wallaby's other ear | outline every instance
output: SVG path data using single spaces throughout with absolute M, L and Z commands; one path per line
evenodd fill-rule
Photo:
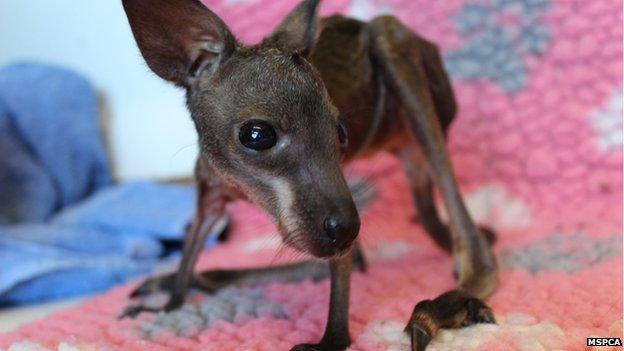
M 214 72 L 220 63 L 232 54 L 236 47 L 236 41 L 228 28 L 219 17 L 207 8 L 198 0 L 122 0 L 133 33 L 140 50 L 149 67 L 159 76 L 180 86 L 187 86 L 203 72 L 208 70 Z
M 313 46 L 316 39 L 318 22 L 317 17 L 317 8 L 320 0 L 303 0 L 296 8 L 292 10 L 282 22 L 265 41 L 266 44 L 272 45 L 291 52 L 307 55 Z

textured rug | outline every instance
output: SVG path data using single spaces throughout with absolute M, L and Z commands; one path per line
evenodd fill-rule
M 489 301 L 499 323 L 444 331 L 433 340 L 428 350 L 586 350 L 586 337 L 622 337 L 622 1 L 487 0 L 483 1 L 373 0 L 324 1 L 321 13 L 341 12 L 366 19 L 382 13 L 393 13 L 414 29 L 440 44 L 460 102 L 460 115 L 451 130 L 449 146 L 467 204 L 476 221 L 496 229 L 500 237 L 495 247 L 501 268 L 500 286 Z M 125 307 L 131 286 L 123 286 L 0 337 L 0 348 L 17 350 L 286 350 L 296 343 L 317 341 L 322 334 L 327 312 L 329 283 L 306 281 L 302 283 L 227 288 L 211 296 L 195 293 L 181 310 L 167 314 L 141 316 L 136 320 L 116 320 L 116 316 Z M 374 197 L 363 211 L 361 239 L 370 264 L 368 272 L 353 275 L 350 318 L 353 350 L 408 350 L 409 341 L 402 331 L 415 302 L 436 296 L 454 285 L 451 258 L 435 247 L 418 225 L 405 178 L 396 160 L 386 154 L 351 166 L 349 175 L 363 177 L 370 183 Z M 231 205 L 232 229 L 230 240 L 201 256 L 200 268 L 257 266 L 300 259 L 298 254 L 282 249 L 272 224 L 253 206 L 242 202 Z M 256 41 L 270 30 L 295 3 L 278 0 L 218 0 L 206 2 L 230 24 L 237 35 L 246 42 Z

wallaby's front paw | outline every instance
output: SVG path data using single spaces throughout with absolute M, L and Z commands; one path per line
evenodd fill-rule
M 142 304 L 137 304 L 139 305 L 131 305 L 127 306 L 124 310 L 118 317 L 118 319 L 122 319 L 127 317 L 132 318 L 133 318 L 137 317 L 140 313 L 145 312 L 156 313 L 161 311 L 161 309 L 149 307 Z
M 175 285 L 175 274 L 165 274 L 147 279 L 131 292 L 130 297 L 142 299 L 137 305 L 129 305 L 118 318 L 128 317 L 133 318 L 143 312 L 156 313 L 162 311 L 170 311 L 181 307 L 184 302 L 184 298 L 175 293 L 174 289 Z
M 165 274 L 162 275 L 151 277 L 147 279 L 131 292 L 130 296 L 131 298 L 144 297 L 160 292 L 171 292 L 175 284 L 175 274 Z
M 138 304 L 127 306 L 123 312 L 119 316 L 120 319 L 127 317 L 134 318 L 143 312 L 156 313 L 163 311 L 168 312 L 180 308 L 184 302 L 184 298 L 173 294 L 159 293 L 161 294 L 155 294 L 144 297 Z

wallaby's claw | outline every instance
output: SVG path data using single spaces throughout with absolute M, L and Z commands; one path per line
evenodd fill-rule
M 184 298 L 178 296 L 174 294 L 167 294 L 166 303 L 163 303 L 165 296 L 147 296 L 138 304 L 129 306 L 117 317 L 120 319 L 127 317 L 134 318 L 143 312 L 153 313 L 157 313 L 162 311 L 167 312 L 180 308 L 184 303 Z
M 157 276 L 146 279 L 144 282 L 143 282 L 129 294 L 131 298 L 145 297 L 158 292 L 171 292 L 174 286 L 175 280 L 175 274 L 166 274 Z
M 429 343 L 432 337 L 423 329 L 419 325 L 415 324 L 409 324 L 406 328 L 406 332 L 409 334 L 411 342 L 411 351 L 424 351 L 426 347 Z
M 156 313 L 162 311 L 169 311 L 174 310 L 182 306 L 184 302 L 184 298 L 179 296 L 174 292 L 175 282 L 175 274 L 166 274 L 149 278 L 142 283 L 129 294 L 131 299 L 141 298 L 143 300 L 136 305 L 129 306 L 119 315 L 119 319 L 127 317 L 134 318 L 143 312 Z
M 139 305 L 135 305 L 127 306 L 124 310 L 118 317 L 118 319 L 122 319 L 127 317 L 132 318 L 133 318 L 137 317 L 140 313 L 145 312 L 156 313 L 160 311 L 160 309 L 148 307 L 140 304 Z

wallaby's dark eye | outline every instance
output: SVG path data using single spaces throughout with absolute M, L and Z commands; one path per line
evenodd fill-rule
M 242 125 L 239 132 L 239 139 L 242 145 L 249 149 L 258 150 L 266 150 L 274 146 L 277 141 L 277 135 L 273 127 L 265 121 L 254 119 L 256 120 L 251 120 Z
M 338 134 L 339 142 L 341 147 L 344 148 L 346 147 L 348 143 L 348 139 L 347 132 L 343 124 L 341 123 L 339 123 L 337 128 L 338 130 Z

